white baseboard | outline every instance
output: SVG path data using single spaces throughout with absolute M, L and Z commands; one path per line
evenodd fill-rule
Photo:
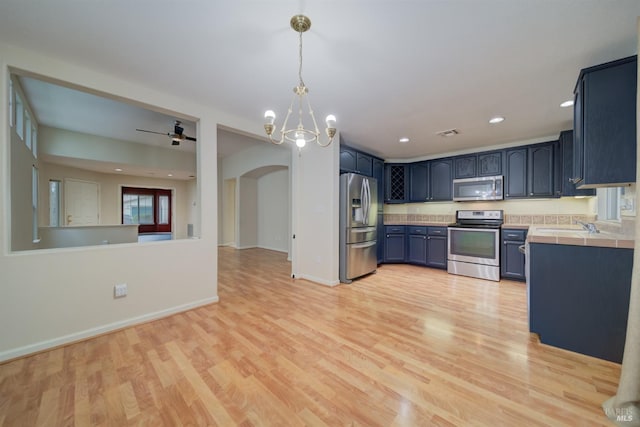
M 303 279 L 319 284 L 326 286 L 333 287 L 339 284 L 340 284 L 339 280 L 331 281 L 329 281 L 312 276 L 306 275 L 299 275 L 301 276 L 296 276 L 296 279 Z
M 117 330 L 134 325 L 143 323 L 161 318 L 198 307 L 217 302 L 219 301 L 219 296 L 212 297 L 177 306 L 112 323 L 56 338 L 5 351 L 0 353 L 0 362 L 5 361 L 72 343 Z
M 286 253 L 288 253 L 288 250 L 284 249 L 266 246 L 260 245 L 259 245 L 256 247 L 263 249 L 279 252 Z

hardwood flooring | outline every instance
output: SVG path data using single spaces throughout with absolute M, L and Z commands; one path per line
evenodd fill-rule
M 286 426 L 290 425 L 329 426 L 577 426 L 608 425 L 599 405 L 616 391 L 620 365 L 539 344 L 527 329 L 525 284 L 507 281 L 497 283 L 449 275 L 443 271 L 405 265 L 382 265 L 377 274 L 335 289 L 289 278 L 290 267 L 282 253 L 254 249 L 239 251 L 221 247 L 219 267 L 219 303 L 0 365 L 0 426 L 183 426 Z

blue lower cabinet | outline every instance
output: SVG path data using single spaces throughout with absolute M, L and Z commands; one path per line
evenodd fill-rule
M 519 247 L 525 245 L 527 230 L 521 229 L 508 229 L 502 228 L 502 241 L 500 266 L 501 270 L 501 277 L 515 280 L 526 281 L 525 268 L 525 255 L 519 251 Z
M 430 267 L 445 269 L 447 269 L 447 253 L 448 249 L 447 244 L 447 227 L 428 227 L 427 244 L 427 258 L 426 265 Z
M 621 363 L 624 349 L 630 293 L 633 258 L 633 250 L 629 249 L 551 244 L 529 243 L 530 274 L 528 288 L 530 331 L 539 334 L 542 343 L 611 361 Z
M 427 227 L 421 226 L 407 226 L 407 241 L 408 249 L 406 262 L 419 265 L 426 265 L 427 259 Z
M 406 241 L 405 226 L 385 226 L 384 251 L 384 261 L 388 263 L 405 263 Z

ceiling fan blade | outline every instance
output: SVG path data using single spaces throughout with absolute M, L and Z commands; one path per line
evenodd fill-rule
M 170 136 L 172 135 L 169 133 L 164 133 L 152 131 L 141 129 L 136 129 L 136 131 L 144 132 L 149 133 L 157 134 L 161 135 Z
M 197 139 L 193 137 L 185 136 L 184 138 L 187 140 L 196 142 L 197 140 Z

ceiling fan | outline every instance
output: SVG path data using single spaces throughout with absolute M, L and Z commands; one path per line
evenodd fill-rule
M 136 129 L 136 131 L 164 135 L 169 136 L 172 140 L 172 146 L 179 146 L 181 141 L 186 140 L 196 142 L 196 138 L 188 136 L 183 133 L 184 129 L 182 125 L 181 121 L 176 120 L 174 124 L 174 133 L 169 132 L 165 133 L 141 129 Z

